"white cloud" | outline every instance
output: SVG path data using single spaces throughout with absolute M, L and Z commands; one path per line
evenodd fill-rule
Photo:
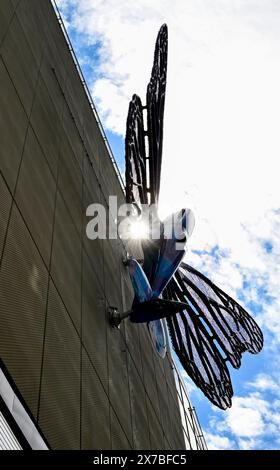
M 234 444 L 229 438 L 224 436 L 224 437 L 217 435 L 218 434 L 205 433 L 205 437 L 207 444 L 209 450 L 233 450 L 234 448 Z
M 214 409 L 212 417 L 209 421 L 207 428 L 206 435 L 210 437 L 210 444 L 212 447 L 212 442 L 211 435 L 218 437 L 214 444 L 220 450 L 224 449 L 224 443 L 223 438 L 228 439 L 232 447 L 245 450 L 256 449 L 277 449 L 279 446 L 278 433 L 280 421 L 280 390 L 277 379 L 272 376 L 259 374 L 252 383 L 247 383 L 246 388 L 252 391 L 244 396 L 237 396 L 233 398 L 232 408 L 224 412 L 217 412 Z M 271 393 L 270 398 L 266 395 L 267 390 Z
M 238 440 L 238 448 L 241 450 L 258 450 L 259 446 L 259 442 L 258 440 L 253 438 L 245 439 L 244 440 L 243 438 Z
M 230 432 L 236 436 L 241 437 L 247 437 L 249 438 L 258 436 L 264 433 L 265 426 L 263 416 L 267 408 L 267 404 L 264 400 L 255 398 L 251 396 L 249 397 L 233 397 L 233 404 L 232 408 L 228 411 L 226 420 Z
M 248 383 L 248 387 L 254 388 L 258 390 L 265 391 L 275 391 L 279 390 L 279 384 L 278 384 L 273 380 L 271 376 L 261 373 L 263 374 L 258 374 L 254 381 Z

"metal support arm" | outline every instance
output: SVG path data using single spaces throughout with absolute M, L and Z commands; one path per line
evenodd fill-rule
M 130 316 L 132 312 L 132 310 L 129 310 L 122 313 L 119 312 L 117 307 L 111 306 L 109 306 L 108 310 L 109 316 L 109 320 L 112 326 L 119 329 L 120 325 L 122 321 Z

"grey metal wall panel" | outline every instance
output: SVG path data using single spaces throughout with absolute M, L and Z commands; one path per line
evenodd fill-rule
M 141 349 L 145 387 L 148 395 L 152 401 L 155 412 L 159 417 L 160 413 L 158 398 L 157 386 L 154 367 L 154 361 L 153 357 L 155 353 L 154 352 L 152 345 L 148 336 L 148 330 L 145 324 L 140 333 Z
M 63 134 L 61 138 L 60 147 L 59 175 L 58 178 L 58 186 L 65 202 L 65 203 L 69 209 L 72 219 L 78 231 L 81 232 L 82 218 L 82 173 L 77 161 L 73 153 L 67 137 Z
M 88 158 L 85 156 L 83 163 L 84 184 L 83 191 L 83 214 L 82 219 L 83 225 L 82 234 L 83 246 L 87 254 L 100 283 L 104 285 L 104 258 L 103 239 L 98 239 L 92 240 L 87 237 L 87 226 L 93 218 L 87 216 L 87 208 L 92 204 L 100 204 L 101 198 L 101 189 L 97 178 Z M 103 294 L 105 299 L 104 292 Z
M 106 311 L 106 304 L 102 287 L 103 279 L 97 275 L 93 268 L 94 259 L 91 260 L 84 251 L 83 260 L 83 274 L 82 297 L 82 337 L 83 343 L 99 377 L 108 395 L 108 373 L 107 338 L 107 329 L 108 327 Z
M 43 56 L 40 70 L 40 74 L 48 90 L 52 105 L 54 106 L 59 117 L 61 117 L 65 106 L 65 100 L 63 94 L 63 89 L 65 77 L 64 70 L 64 66 L 62 62 L 60 65 L 60 69 L 63 73 L 63 77 L 58 82 L 55 65 L 56 65 L 55 60 L 59 60 L 56 56 L 57 52 L 52 50 L 52 47 L 47 38 Z
M 43 433 L 49 441 L 54 449 L 80 449 L 80 376 L 81 354 L 81 345 L 77 333 L 69 316 L 52 282 L 51 281 L 49 292 L 43 364 L 41 396 L 40 397 L 39 424 Z
M 92 266 L 93 271 L 98 278 L 98 282 L 102 284 L 102 291 L 104 299 L 106 298 L 103 288 L 104 284 L 104 263 L 103 244 L 103 240 L 88 240 L 88 239 L 84 231 L 82 235 L 83 240 L 83 244 L 84 250 Z M 86 231 L 86 226 L 91 219 L 84 216 L 83 219 L 83 227 Z
M 131 408 L 130 401 L 130 395 L 128 377 L 128 361 L 126 348 L 119 331 L 115 329 L 108 329 L 107 338 L 109 347 L 108 348 L 109 387 L 109 397 L 113 407 L 123 428 L 130 445 L 132 445 Z
M 147 408 L 149 424 L 150 438 L 151 445 L 151 449 L 156 450 L 162 450 L 164 447 L 164 443 L 163 430 L 159 422 L 158 415 L 156 414 L 151 402 L 151 397 L 147 397 Z
M 12 202 L 12 199 L 8 189 L 5 183 L 0 173 L 0 259 L 1 261 L 3 245 L 6 233 L 8 220 L 11 206 Z
M 99 379 L 84 349 L 83 351 L 82 374 L 82 416 L 81 437 L 82 449 L 97 449 L 102 450 L 111 448 L 110 423 L 109 400 Z
M 20 4 L 21 0 L 10 0 L 10 1 L 13 5 L 16 9 L 19 4 Z
M 99 129 L 93 113 L 92 110 L 88 109 L 85 114 L 84 119 L 84 133 L 85 145 L 88 150 L 90 156 L 92 160 L 96 160 L 97 163 L 98 161 L 98 141 Z
M 136 324 L 132 326 L 126 323 L 125 328 L 125 334 L 126 346 L 129 352 L 129 356 L 131 360 L 136 368 L 138 374 L 141 379 L 141 382 L 144 384 L 143 368 L 142 363 L 141 347 L 140 340 L 139 329 L 139 325 Z
M 41 59 L 42 54 L 46 39 L 45 32 L 46 23 L 45 22 L 46 4 L 45 0 L 15 0 L 16 6 L 16 14 L 18 18 L 23 30 L 27 41 L 30 47 L 34 57 L 37 62 L 38 66 L 39 66 Z M 40 8 L 36 8 L 36 4 L 40 4 Z
M 89 105 L 87 98 L 82 87 L 77 87 L 76 83 L 80 81 L 80 78 L 77 70 L 73 66 L 73 61 L 71 56 L 69 54 L 69 59 L 66 64 L 66 70 L 67 80 L 66 84 L 65 97 L 71 111 L 71 112 L 75 117 L 75 121 L 76 125 L 79 130 L 80 134 L 83 135 L 83 127 L 84 115 Z
M 156 366 L 155 369 L 156 378 L 157 386 L 157 395 L 158 397 L 160 414 L 159 415 L 160 420 L 164 433 L 166 433 L 168 438 L 168 431 L 170 428 L 170 419 L 168 401 L 168 392 L 166 380 L 164 375 L 160 367 Z
M 120 277 L 120 273 L 122 258 L 117 246 L 117 241 L 107 239 L 103 241 L 104 259 L 104 285 L 105 295 L 109 305 L 116 306 L 120 311 L 122 310 L 121 287 Z
M 110 239 L 108 238 L 103 241 L 104 259 L 104 285 L 105 295 L 110 305 L 117 306 L 121 311 L 123 308 L 122 293 L 121 276 L 125 269 L 122 262 L 125 257 L 125 253 L 123 249 L 121 241 L 118 239 Z M 101 203 L 106 209 L 107 214 L 106 223 L 106 229 L 107 237 L 109 237 L 110 223 L 112 224 L 114 234 L 116 225 L 114 223 L 112 215 L 110 214 L 108 206 L 102 192 Z M 110 218 L 111 222 L 108 222 Z
M 81 169 L 83 168 L 83 162 L 85 155 L 85 149 L 83 143 L 83 136 L 80 132 L 79 128 L 76 126 L 76 122 L 73 119 L 69 105 L 69 104 L 64 97 L 65 109 L 63 120 L 63 128 L 74 155 Z
M 112 449 L 117 450 L 128 450 L 132 448 L 131 444 L 128 440 L 126 435 L 113 409 L 111 407 L 110 411 L 111 431 L 111 433 Z
M 47 161 L 54 176 L 56 179 L 59 151 L 59 144 L 61 136 L 62 126 L 60 121 L 61 117 L 58 115 L 54 105 L 49 95 L 48 89 L 42 78 L 40 78 L 38 84 L 32 110 L 31 119 L 32 127 Z
M 0 5 L 0 45 L 3 40 L 8 29 L 10 23 L 13 17 L 14 11 L 15 9 L 13 4 L 11 0 L 1 0 Z
M 15 197 L 19 207 L 37 245 L 45 261 L 46 265 L 49 265 L 54 213 L 55 194 L 56 188 L 55 181 L 37 140 L 31 127 L 29 127 L 24 153 Z
M 6 36 L 2 44 L 0 51 L 7 68 L 19 95 L 20 99 L 23 104 L 28 115 L 29 115 L 32 105 L 37 79 L 39 68 L 39 66 L 35 60 L 20 23 L 16 15 L 15 15 L 10 25 Z
M 137 370 L 130 356 L 129 358 L 128 363 L 128 371 L 130 391 L 131 411 L 132 422 L 133 440 L 133 448 L 141 450 L 142 449 L 150 449 L 150 442 L 149 427 L 147 409 L 146 402 L 145 391 L 142 379 Z
M 44 59 L 49 66 L 54 70 L 61 90 L 65 93 L 66 81 L 67 77 L 66 72 L 66 65 L 70 57 L 70 53 L 65 41 L 63 34 L 55 14 L 50 0 L 39 0 L 39 2 L 35 2 L 33 9 L 29 11 L 32 16 L 38 8 L 41 9 L 40 3 L 43 4 L 44 25 L 46 26 L 45 32 L 46 40 L 46 47 L 44 51 Z
M 171 418 L 169 432 L 167 433 L 167 437 L 173 449 L 180 449 L 184 448 L 184 440 L 181 426 L 180 413 L 178 402 L 178 398 L 173 390 L 174 386 L 172 387 L 167 386 L 168 392 L 167 394 L 169 411 Z
M 8 232 L 6 245 L 3 257 L 0 275 L 0 330 L 1 334 L 0 349 L 0 355 L 7 367 L 34 416 L 36 416 L 37 412 L 42 355 L 47 289 L 47 272 L 40 256 L 17 209 L 13 206 L 10 224 Z
M 177 393 L 175 385 L 175 382 L 173 370 L 171 365 L 171 361 L 167 361 L 169 360 L 163 362 L 166 381 L 168 388 L 168 394 L 170 394 L 174 402 L 176 403 L 178 402 Z M 170 355 L 170 351 L 166 354 Z
M 13 192 L 15 185 L 22 154 L 24 142 L 27 130 L 28 122 L 26 115 L 7 70 L 0 56 L 0 134 L 1 138 L 0 153 L 1 169 L 7 181 L 12 192 Z
M 55 220 L 53 245 L 51 267 L 51 272 L 54 280 L 76 327 L 79 332 L 81 325 L 81 236 L 77 231 L 71 218 L 68 209 L 58 191 L 57 198 Z
M 100 141 L 98 149 L 99 155 L 99 176 L 101 184 L 104 189 L 104 196 L 107 203 L 108 203 L 108 199 L 110 195 L 116 194 L 118 196 L 120 204 L 125 202 L 124 196 L 121 189 L 116 172 L 111 161 L 108 161 L 108 152 L 105 145 L 104 141 Z
M 84 211 L 85 213 L 88 206 L 93 203 L 101 203 L 101 186 L 96 172 L 94 167 L 93 167 L 91 162 L 86 155 L 83 162 L 83 173 L 85 186 L 84 191 Z

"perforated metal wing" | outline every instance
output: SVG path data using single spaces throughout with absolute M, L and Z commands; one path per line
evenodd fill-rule
M 156 42 L 152 72 L 150 81 L 147 88 L 147 102 L 146 107 L 143 107 L 140 99 L 137 95 L 133 95 L 129 108 L 126 131 L 126 198 L 129 203 L 135 202 L 141 209 L 141 204 L 148 204 L 157 203 L 159 194 L 162 156 L 163 128 L 163 123 L 166 85 L 168 36 L 167 26 L 163 25 L 160 29 Z M 144 129 L 143 109 L 147 108 L 147 133 Z M 146 159 L 145 136 L 148 136 L 148 155 Z
M 166 88 L 167 66 L 168 36 L 167 26 L 164 24 L 159 31 L 156 43 L 152 72 L 150 81 L 147 88 L 147 115 L 148 129 L 149 151 L 149 168 L 150 200 L 151 203 L 158 203 L 159 192 L 160 188 L 160 181 L 162 158 L 163 130 L 165 98 Z
M 146 163 L 146 156 L 144 130 L 143 113 L 141 100 L 137 95 L 133 95 L 131 102 L 130 101 L 127 120 L 126 137 L 125 147 L 126 155 L 126 203 L 136 203 L 140 211 L 142 204 L 148 204 L 147 172 Z
M 160 185 L 162 154 L 163 130 L 163 123 L 166 85 L 167 67 L 168 30 L 165 24 L 160 27 L 155 46 L 154 59 L 150 81 L 147 88 L 147 103 L 144 108 L 138 95 L 133 95 L 129 108 L 127 120 L 125 145 L 126 155 L 126 202 L 136 204 L 140 213 L 143 204 L 157 204 L 159 195 Z M 149 280 L 152 281 L 154 274 L 156 270 L 160 252 L 161 241 L 154 240 L 149 242 L 143 242 L 142 245 L 144 256 L 144 269 Z M 144 129 L 143 109 L 147 108 L 147 130 Z M 147 137 L 147 141 L 145 145 L 145 137 Z
M 239 368 L 241 364 L 241 355 L 246 351 L 256 355 L 263 347 L 263 336 L 261 330 L 253 319 L 240 305 L 203 275 L 187 264 L 181 263 L 180 267 L 164 292 L 164 297 L 170 300 L 180 301 L 188 303 L 188 308 L 182 312 L 166 318 L 173 346 L 184 368 L 196 384 L 213 403 L 223 409 L 231 406 L 231 399 L 233 392 L 229 373 L 226 362 L 230 362 L 234 368 Z

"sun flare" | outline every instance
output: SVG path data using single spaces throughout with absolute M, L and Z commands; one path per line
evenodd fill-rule
M 144 239 L 148 238 L 148 228 L 146 223 L 142 220 L 138 220 L 131 223 L 129 231 L 130 233 L 130 237 L 133 239 Z

